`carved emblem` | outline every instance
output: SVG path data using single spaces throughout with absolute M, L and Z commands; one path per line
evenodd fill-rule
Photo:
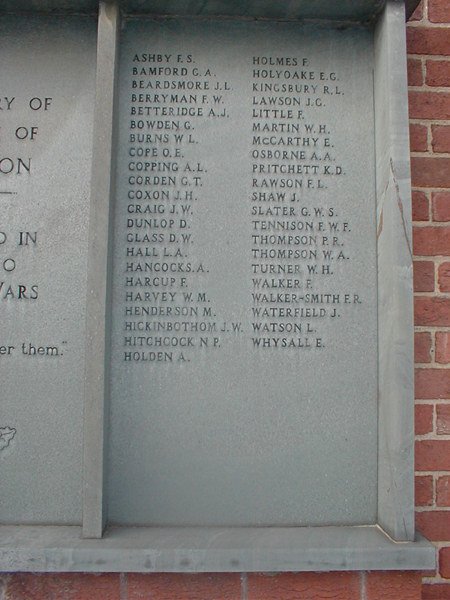
M 0 451 L 3 450 L 8 447 L 11 441 L 14 437 L 16 433 L 16 429 L 6 426 L 8 427 L 0 427 Z

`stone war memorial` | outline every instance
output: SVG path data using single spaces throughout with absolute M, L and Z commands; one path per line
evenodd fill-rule
M 0 566 L 2 571 L 169 572 L 421 570 L 434 568 L 435 549 L 414 531 L 413 392 L 411 207 L 406 86 L 405 19 L 417 3 L 392 0 L 294 0 L 186 1 L 4 0 L 1 5 L 0 186 L 1 417 L 0 422 Z

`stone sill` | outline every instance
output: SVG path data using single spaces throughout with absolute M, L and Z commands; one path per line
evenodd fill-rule
M 81 539 L 81 526 L 0 526 L 0 571 L 65 572 L 185 572 L 250 572 L 382 570 L 427 570 L 435 568 L 435 550 L 431 543 L 419 536 L 415 542 L 395 542 L 377 526 L 229 528 L 213 527 L 204 528 L 186 527 L 113 527 L 107 529 L 103 539 Z

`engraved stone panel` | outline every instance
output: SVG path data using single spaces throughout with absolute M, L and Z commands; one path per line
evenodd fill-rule
M 81 523 L 81 478 L 84 345 L 84 320 L 86 288 L 86 244 L 92 135 L 92 112 L 95 77 L 95 19 L 75 18 L 56 19 L 33 17 L 23 19 L 4 16 L 1 20 L 0 45 L 2 59 L 0 70 L 2 89 L 0 100 L 0 207 L 3 218 L 0 227 L 0 303 L 1 307 L 0 360 L 2 395 L 0 414 L 0 460 L 2 479 L 0 494 L 0 519 L 2 523 Z
M 377 384 L 374 141 L 372 33 L 364 28 L 337 29 L 289 23 L 168 19 L 127 20 L 122 36 L 120 56 L 111 361 L 111 402 L 109 476 L 109 518 L 113 523 L 175 525 L 311 525 L 372 523 L 376 518 L 377 442 Z

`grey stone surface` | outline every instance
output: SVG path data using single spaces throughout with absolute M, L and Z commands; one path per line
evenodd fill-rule
M 430 543 L 414 537 L 412 479 L 411 307 L 410 231 L 403 3 L 390 1 L 373 40 L 371 31 L 356 27 L 338 32 L 324 26 L 224 20 L 213 27 L 192 20 L 133 21 L 125 27 L 122 59 L 120 125 L 116 228 L 110 227 L 111 174 L 116 172 L 111 153 L 117 14 L 112 1 L 103 5 L 99 25 L 96 98 L 94 118 L 95 25 L 93 19 L 2 18 L 0 44 L 3 59 L 0 72 L 7 89 L 0 98 L 2 145 L 16 154 L 2 162 L 2 201 L 10 229 L 0 233 L 4 282 L 6 322 L 0 336 L 0 369 L 5 391 L 0 424 L 0 520 L 0 569 L 4 571 L 122 571 L 151 572 L 389 570 L 434 568 L 435 552 Z M 322 97 L 312 90 L 299 92 L 308 121 L 331 125 L 332 159 L 345 167 L 345 177 L 332 177 L 327 187 L 302 194 L 305 209 L 338 206 L 339 238 L 350 262 L 331 277 L 312 275 L 314 290 L 346 292 L 348 283 L 370 292 L 361 305 L 343 312 L 338 325 L 313 324 L 326 342 L 321 359 L 317 352 L 248 348 L 253 274 L 248 256 L 252 231 L 249 165 L 271 162 L 250 157 L 252 110 L 265 110 L 260 98 L 281 93 L 253 89 L 251 56 L 291 57 L 280 70 L 295 71 L 291 58 L 308 57 L 304 72 L 325 73 L 320 85 L 337 84 L 344 93 L 306 110 L 306 100 Z M 199 275 L 186 277 L 186 289 L 196 294 L 194 304 L 212 305 L 203 321 L 228 323 L 214 348 L 215 331 L 204 333 L 208 348 L 189 347 L 185 364 L 122 364 L 123 338 L 142 334 L 125 330 L 125 323 L 153 320 L 124 314 L 125 246 L 156 247 L 153 243 L 128 242 L 125 233 L 139 233 L 136 225 L 127 226 L 125 177 L 133 148 L 149 149 L 148 161 L 190 163 L 188 181 L 196 199 L 184 197 L 186 225 L 195 244 L 175 260 L 208 266 Z M 162 127 L 158 141 L 130 142 L 129 120 L 150 117 L 131 113 L 131 108 L 168 104 L 165 100 L 132 100 L 131 93 L 164 94 L 164 90 L 130 89 L 132 80 L 189 80 L 190 75 L 165 73 L 173 59 L 138 60 L 138 68 L 163 67 L 156 76 L 130 75 L 130 52 L 155 53 L 155 47 L 172 56 L 200 82 L 218 80 L 221 112 L 211 118 L 187 117 L 193 127 L 181 131 L 192 144 L 176 143 L 172 125 Z M 383 9 L 384 2 L 270 2 L 145 3 L 133 0 L 122 4 L 122 10 L 290 19 L 319 18 L 366 20 Z M 112 445 L 108 462 L 105 451 L 109 415 L 108 396 L 108 228 L 114 237 L 116 267 L 114 291 Z M 96 1 L 3 0 L 0 11 L 96 12 Z M 87 226 L 89 218 L 89 244 L 84 472 L 84 486 L 81 479 L 82 390 Z M 268 525 L 272 527 L 109 527 L 99 539 L 108 516 L 108 490 L 112 521 L 137 524 Z M 34 98 L 52 98 L 51 105 L 32 112 L 20 104 L 32 88 Z M 12 124 L 40 132 L 33 141 L 14 141 Z M 380 340 L 380 406 L 377 437 L 377 332 Z M 378 204 L 378 289 L 375 256 L 375 173 Z M 15 247 L 20 231 L 38 232 L 37 241 Z M 167 295 L 146 302 L 159 310 L 171 305 Z M 151 217 L 150 233 L 162 228 L 158 209 Z M 168 100 L 170 106 L 197 105 L 198 100 Z M 371 68 L 375 69 L 375 116 L 372 109 Z M 88 219 L 89 172 L 92 167 L 91 215 Z M 206 90 L 205 105 L 216 103 L 211 89 Z M 352 228 L 343 239 L 343 213 Z M 169 190 L 168 204 L 184 210 Z M 16 522 L 62 526 L 11 526 Z M 83 527 L 63 525 L 80 523 L 83 489 Z M 201 176 L 202 190 L 195 190 L 195 176 Z M 140 186 L 160 193 L 164 186 Z M 264 77 L 266 84 L 286 76 Z M 306 158 L 286 159 L 302 166 Z M 232 323 L 242 324 L 242 333 L 233 330 Z M 302 84 L 316 85 L 307 74 Z M 60 334 L 64 349 L 52 337 Z M 279 221 L 294 213 L 277 214 Z
M 0 426 L 3 430 L 2 441 L 6 440 L 5 427 L 16 432 L 1 449 L 0 522 L 5 523 L 81 523 L 82 455 L 82 397 L 84 358 L 84 331 L 87 227 L 92 128 L 92 114 L 95 68 L 92 58 L 95 52 L 95 19 L 69 18 L 64 21 L 35 17 L 20 20 L 13 17 L 1 17 L 0 37 L 2 97 L 1 101 L 0 210 L 2 215 L 0 255 L 0 297 L 1 313 L 0 350 L 1 395 Z
M 155 14 L 208 14 L 217 15 L 307 19 L 307 18 L 338 19 L 347 19 L 353 21 L 372 19 L 382 11 L 384 0 L 361 0 L 357 2 L 346 0 L 338 2 L 331 0 L 316 0 L 312 3 L 308 0 L 280 0 L 274 1 L 266 0 L 262 2 L 258 0 L 214 0 L 206 2 L 202 0 L 191 0 L 187 2 L 183 0 L 158 0 L 157 2 L 148 0 L 121 0 L 121 7 L 126 12 L 147 12 Z M 0 12 L 50 12 L 73 13 L 96 12 L 98 8 L 98 0 L 3 0 L 0 6 Z M 407 0 L 407 15 L 411 15 L 420 0 Z
M 376 519 L 377 427 L 376 269 L 372 40 L 370 31 L 358 28 L 344 31 L 285 23 L 207 22 L 168 20 L 129 20 L 122 31 L 119 87 L 117 185 L 115 216 L 109 479 L 109 516 L 113 523 L 175 525 L 313 525 L 374 523 Z M 139 82 L 152 85 L 152 77 L 136 74 L 142 69 L 161 69 L 153 81 L 210 84 L 210 88 L 190 95 L 186 91 L 133 88 Z M 177 111 L 173 96 L 184 110 L 204 110 L 203 116 L 155 116 L 158 110 Z M 292 267 L 294 274 L 262 275 L 254 266 Z M 272 165 L 304 170 L 300 175 L 267 174 Z M 312 348 L 276 348 L 272 339 L 279 341 L 310 343 Z M 266 244 L 262 237 L 268 233 L 302 238 Z M 255 310 L 300 311 L 295 315 L 255 316 Z M 220 109 L 226 116 L 210 116 L 215 94 L 221 94 Z M 286 258 L 262 256 L 264 251 L 307 253 Z M 278 127 L 278 133 L 253 132 L 253 124 Z M 282 180 L 302 183 L 293 202 L 293 188 L 282 187 Z M 265 85 L 299 85 L 298 90 L 266 89 Z M 253 324 L 274 328 L 275 333 L 257 334 Z M 129 177 L 148 176 L 151 183 L 134 185 Z M 198 309 L 198 315 L 177 318 L 176 311 Z M 265 156 L 278 151 L 298 151 L 294 157 Z M 135 311 L 156 311 L 160 316 L 126 316 Z M 300 130 L 280 135 L 280 122 Z M 339 303 L 328 303 L 322 294 L 339 294 Z M 274 98 L 279 111 L 261 114 Z M 275 293 L 275 300 L 255 299 L 254 294 Z M 266 215 L 268 207 L 283 208 L 281 216 Z M 146 62 L 150 38 L 156 62 Z M 342 175 L 320 175 L 325 169 L 341 169 Z M 150 201 L 144 197 L 166 192 L 169 197 Z M 254 340 L 263 338 L 273 347 L 257 347 Z M 144 235 L 163 235 L 156 241 L 140 241 Z M 269 192 L 284 193 L 283 200 L 269 199 Z M 187 334 L 168 328 L 188 324 Z M 212 333 L 195 332 L 195 327 L 213 327 Z M 317 166 L 318 175 L 304 173 L 311 164 Z M 193 194 L 192 200 L 176 200 L 178 194 Z M 154 153 L 152 159 L 133 156 L 140 152 Z M 301 333 L 282 333 L 300 324 Z M 136 213 L 157 206 L 160 213 Z M 183 232 L 189 232 L 191 240 L 183 244 Z M 334 246 L 330 222 L 336 224 Z M 138 143 L 136 134 L 151 136 Z M 169 345 L 157 346 L 161 336 Z M 167 136 L 152 144 L 157 134 Z M 243 331 L 233 334 L 233 323 Z M 202 176 L 198 187 L 193 176 Z M 222 90 L 212 91 L 217 82 Z
M 106 500 L 104 494 L 105 448 L 108 436 L 109 390 L 108 386 L 109 372 L 107 357 L 110 343 L 108 315 L 110 304 L 110 272 L 108 255 L 111 213 L 114 132 L 113 121 L 116 69 L 116 55 L 119 18 L 117 6 L 101 2 L 99 17 L 97 43 L 96 95 L 95 102 L 90 211 L 89 222 L 88 270 L 87 281 L 85 397 L 84 420 L 83 534 L 87 537 L 101 537 L 106 518 Z
M 0 7 L 0 12 L 19 13 L 39 13 L 65 14 L 82 13 L 96 14 L 98 10 L 99 0 L 2 0 Z
M 383 0 L 360 0 L 356 3 L 352 0 L 342 0 L 335 2 L 328 0 L 316 0 L 312 3 L 308 0 L 280 1 L 274 2 L 270 0 L 210 0 L 206 2 L 199 0 L 155 0 L 151 2 L 147 0 L 122 0 L 121 5 L 125 11 L 132 13 L 137 12 L 154 14 L 185 15 L 198 15 L 255 17 L 293 19 L 311 19 L 365 21 L 373 19 L 381 10 L 383 6 Z
M 80 529 L 75 527 L 46 527 L 36 528 L 0 527 L 0 570 L 84 572 L 209 572 L 376 570 L 411 570 L 434 569 L 435 551 L 431 544 L 419 537 L 414 543 L 395 543 L 377 527 L 266 528 L 119 528 L 107 530 L 104 540 L 84 540 L 80 538 Z
M 414 538 L 414 478 L 413 455 L 414 431 L 412 270 L 412 247 L 408 115 L 407 111 L 406 50 L 403 6 L 396 2 L 389 2 L 375 34 L 375 111 L 376 119 L 378 276 L 379 392 L 379 501 L 378 522 L 395 540 L 410 540 Z

